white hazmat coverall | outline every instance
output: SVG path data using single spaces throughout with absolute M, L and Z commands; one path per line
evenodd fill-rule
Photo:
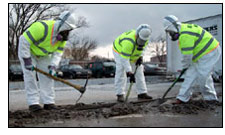
M 218 100 L 214 86 L 213 80 L 211 75 L 214 67 L 218 60 L 219 60 L 221 53 L 221 49 L 219 45 L 216 49 L 200 58 L 197 62 L 194 63 L 190 62 L 190 65 L 188 69 L 185 74 L 184 81 L 181 86 L 179 93 L 176 98 L 184 102 L 188 102 L 192 94 L 192 90 L 191 87 L 198 77 L 199 79 L 200 90 L 203 96 L 204 100 Z M 182 61 L 184 68 L 187 67 L 189 61 L 188 58 L 187 58 Z
M 123 95 L 125 94 L 125 90 L 127 82 L 127 79 L 126 72 L 132 72 L 132 68 L 133 69 L 133 73 L 136 67 L 135 63 L 130 63 L 129 59 L 125 59 L 120 56 L 120 54 L 119 54 L 114 51 L 113 52 L 116 64 L 115 82 L 115 85 L 116 95 Z M 147 93 L 147 89 L 145 81 L 145 79 L 143 71 L 143 65 L 140 65 L 137 69 L 135 76 L 136 80 L 136 88 L 137 94 L 140 94 Z
M 26 89 L 27 101 L 28 105 L 32 105 L 41 103 L 46 104 L 55 104 L 55 100 L 54 81 L 48 77 L 42 74 L 38 73 L 37 72 L 39 83 L 37 83 L 36 76 L 36 72 L 34 71 L 27 70 L 24 65 L 24 61 L 23 58 L 27 58 L 31 57 L 33 66 L 34 66 L 46 72 L 49 72 L 48 65 L 53 65 L 57 67 L 61 59 L 62 53 L 60 53 L 56 52 L 47 56 L 41 57 L 37 57 L 31 54 L 30 49 L 30 45 L 23 35 L 20 36 L 19 44 L 18 53 L 24 75 L 25 91 Z M 57 39 L 52 39 L 55 40 Z

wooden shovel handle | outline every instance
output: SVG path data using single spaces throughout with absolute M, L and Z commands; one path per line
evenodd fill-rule
M 68 81 L 65 80 L 51 75 L 48 73 L 42 70 L 35 67 L 34 66 L 34 70 L 47 76 L 55 80 L 63 83 L 72 87 L 76 89 L 80 92 L 83 93 L 84 92 L 84 88 L 82 86 L 73 84 Z

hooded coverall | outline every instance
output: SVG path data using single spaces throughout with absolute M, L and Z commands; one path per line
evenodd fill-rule
M 116 64 L 115 83 L 114 82 L 115 85 L 116 95 L 124 95 L 125 93 L 125 91 L 127 80 L 126 72 L 132 72 L 132 69 L 135 69 L 135 63 L 140 56 L 141 58 L 144 49 L 148 44 L 148 40 L 145 44 L 142 51 L 137 49 L 136 40 L 136 30 L 132 30 L 122 34 L 118 37 L 116 39 L 113 44 L 113 52 Z M 145 81 L 145 79 L 143 71 L 143 67 L 141 64 L 137 69 L 135 76 L 136 80 L 136 86 L 137 94 L 140 94 L 147 93 L 147 89 Z
M 213 80 L 211 76 L 213 69 L 214 66 L 219 59 L 221 54 L 221 50 L 219 44 L 219 42 L 208 32 L 199 26 L 194 24 L 183 24 L 182 22 L 181 27 L 179 33 L 180 34 L 179 39 L 179 47 L 181 51 L 181 52 L 184 56 L 182 62 L 184 68 L 189 68 L 186 72 L 184 81 L 181 86 L 179 93 L 176 98 L 184 102 L 190 101 L 189 100 L 192 94 L 192 90 L 191 87 L 196 80 L 198 78 L 199 78 L 200 84 L 200 90 L 203 96 L 204 100 L 218 100 L 217 97 L 213 82 Z
M 46 76 L 39 73 L 37 75 L 38 75 L 39 83 L 39 87 L 36 79 L 36 72 L 34 71 L 27 70 L 24 65 L 24 61 L 23 58 L 30 58 L 30 56 L 32 60 L 32 64 L 36 67 L 44 71 L 48 72 L 48 66 L 51 65 L 57 67 L 61 59 L 62 53 L 63 55 L 63 50 L 66 43 L 65 41 L 60 41 L 56 40 L 56 36 L 59 32 L 58 29 L 59 25 L 59 21 L 55 21 L 51 20 L 52 21 L 42 21 L 33 23 L 20 37 L 19 44 L 18 55 L 19 53 L 19 60 L 20 60 L 24 75 L 25 91 L 26 89 L 27 101 L 28 105 L 30 105 L 39 104 L 40 100 L 43 104 L 54 104 L 55 102 L 54 97 L 55 99 L 55 93 L 53 88 L 54 86 L 54 81 Z

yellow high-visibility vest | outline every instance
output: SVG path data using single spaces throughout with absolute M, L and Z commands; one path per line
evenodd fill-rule
M 57 42 L 53 43 L 52 39 L 54 32 L 54 27 L 55 21 L 51 20 L 47 21 L 42 21 L 33 23 L 23 34 L 23 35 L 30 44 L 31 53 L 36 56 L 45 56 L 55 52 L 63 53 L 63 50 L 66 44 L 66 41 L 55 41 Z M 56 36 L 55 34 L 54 36 Z
M 182 53 L 182 54 L 187 55 L 191 54 L 193 55 L 192 60 L 193 62 L 197 62 L 201 57 L 218 47 L 219 43 L 212 35 L 201 27 L 195 24 L 186 24 L 182 23 L 181 25 L 181 29 L 179 33 L 180 34 L 179 39 L 179 47 Z
M 120 56 L 126 59 L 130 59 L 131 62 L 134 62 L 142 55 L 143 51 L 148 44 L 148 40 L 145 44 L 143 48 L 143 50 L 138 50 L 137 47 L 138 47 L 136 43 L 136 39 L 135 35 L 136 31 L 135 30 L 131 30 L 127 32 L 125 32 L 115 39 L 114 43 L 113 44 L 113 50 L 118 53 L 120 54 Z

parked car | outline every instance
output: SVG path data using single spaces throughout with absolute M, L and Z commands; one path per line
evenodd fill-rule
M 23 73 L 22 68 L 20 64 L 11 64 L 9 67 L 9 80 L 13 81 L 16 80 L 23 80 Z
M 92 62 L 88 64 L 87 68 L 91 70 L 92 72 L 92 76 L 96 77 L 97 78 L 104 77 L 102 76 L 107 77 L 113 77 L 115 75 L 115 71 L 116 67 L 115 62 Z
M 147 75 L 165 75 L 166 73 L 166 68 L 162 67 L 159 67 L 158 64 L 153 64 L 145 63 L 143 64 L 144 66 L 144 74 Z
M 86 78 L 88 74 L 88 77 L 91 77 L 92 76 L 92 72 L 90 70 L 84 69 L 79 65 L 73 64 L 71 65 L 64 65 L 57 69 L 57 76 L 63 78 L 75 79 L 76 78 Z

